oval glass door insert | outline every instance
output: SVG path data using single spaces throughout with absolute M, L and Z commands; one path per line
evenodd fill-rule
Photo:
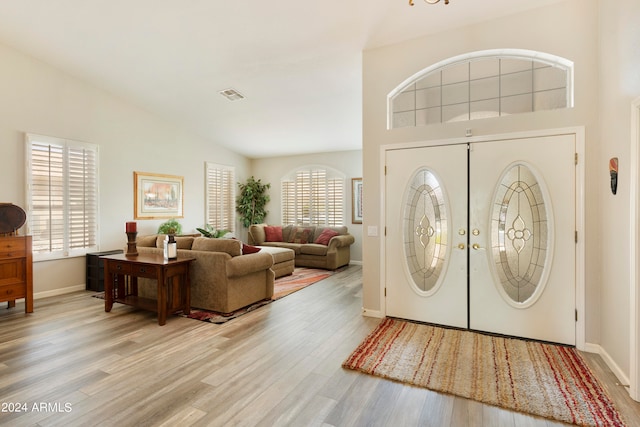
M 446 202 L 443 189 L 437 177 L 427 168 L 421 168 L 413 176 L 409 182 L 406 191 L 403 216 L 403 235 L 406 264 L 411 278 L 417 291 L 432 293 L 436 291 L 439 280 L 443 273 L 447 248 L 447 217 Z
M 537 178 L 532 169 L 523 162 L 511 166 L 504 172 L 496 190 L 493 204 L 491 234 L 492 254 L 498 287 L 506 301 L 517 307 L 527 307 L 535 303 L 543 291 L 550 266 L 552 242 L 551 206 L 548 202 L 547 192 L 542 180 Z

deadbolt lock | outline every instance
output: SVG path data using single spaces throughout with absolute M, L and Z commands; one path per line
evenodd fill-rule
M 474 229 L 472 232 L 472 233 L 474 236 L 478 236 L 480 233 L 481 232 L 477 229 Z

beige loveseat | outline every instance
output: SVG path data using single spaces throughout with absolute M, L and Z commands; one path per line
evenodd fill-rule
M 242 254 L 243 243 L 239 240 L 198 237 L 176 237 L 178 257 L 185 256 L 196 258 L 190 269 L 191 291 L 191 307 L 205 309 L 224 313 L 228 313 L 261 300 L 272 298 L 274 289 L 274 274 L 271 268 L 274 258 L 267 253 Z M 162 255 L 164 235 L 151 235 L 138 238 L 137 249 L 140 254 L 152 253 Z M 155 298 L 157 291 L 156 283 L 147 278 L 139 281 L 139 295 Z
M 249 227 L 249 243 L 258 246 L 278 247 L 292 249 L 295 253 L 295 267 L 303 267 L 320 268 L 334 270 L 350 263 L 350 247 L 355 241 L 353 235 L 349 234 L 346 226 L 336 227 L 308 226 L 275 226 L 264 224 L 256 224 Z

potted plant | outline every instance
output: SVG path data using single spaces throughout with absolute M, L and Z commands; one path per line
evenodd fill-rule
M 172 218 L 166 221 L 159 226 L 157 233 L 162 234 L 173 235 L 182 233 L 182 226 L 177 220 Z
M 268 212 L 265 208 L 270 199 L 269 195 L 265 193 L 270 187 L 269 183 L 263 184 L 260 179 L 256 180 L 252 175 L 245 183 L 238 183 L 240 193 L 236 200 L 236 210 L 240 215 L 242 223 L 246 229 L 253 224 L 262 223 Z
M 206 224 L 204 228 L 196 228 L 197 231 L 201 233 L 204 237 L 211 238 L 220 238 L 224 236 L 231 231 L 225 229 L 217 230 L 209 224 Z

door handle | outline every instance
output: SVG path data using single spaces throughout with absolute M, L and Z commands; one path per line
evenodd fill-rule
M 478 243 L 474 243 L 472 246 L 473 249 L 476 250 L 483 249 Z
M 464 243 L 460 243 L 458 246 L 458 249 L 463 250 L 464 250 L 466 246 L 465 245 Z

